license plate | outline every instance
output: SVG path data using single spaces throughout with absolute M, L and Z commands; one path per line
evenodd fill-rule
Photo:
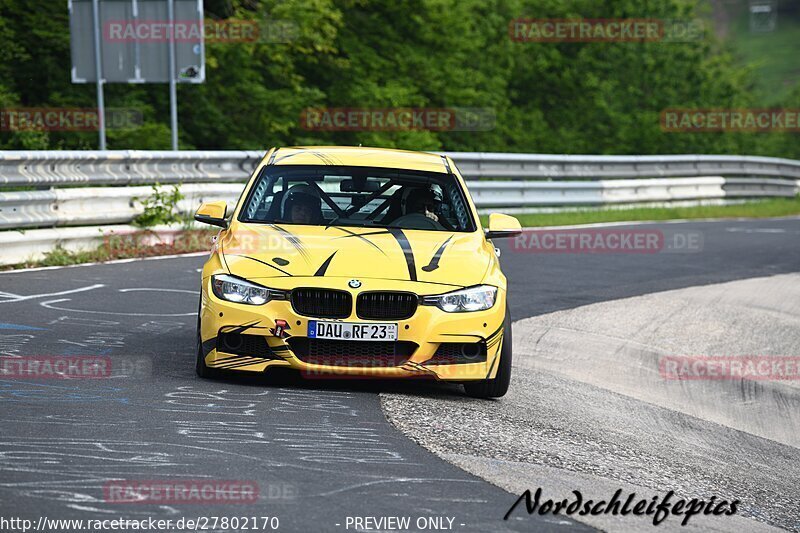
M 334 322 L 310 320 L 308 326 L 308 338 L 366 341 L 396 341 L 398 334 L 398 327 L 396 323 L 368 323 Z

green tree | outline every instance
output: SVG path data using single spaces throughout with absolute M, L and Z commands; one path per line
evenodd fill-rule
M 509 36 L 509 23 L 518 17 L 553 18 L 646 18 L 690 20 L 703 16 L 700 0 L 314 0 L 205 0 L 206 17 L 287 24 L 295 30 L 285 42 L 207 42 L 207 81 L 202 85 L 179 85 L 180 147 L 186 149 L 262 149 L 273 145 L 342 144 L 442 150 L 628 154 L 667 153 L 743 153 L 800 157 L 797 134 L 711 133 L 666 133 L 660 126 L 661 111 L 667 108 L 714 108 L 757 107 L 753 72 L 741 67 L 727 45 L 708 32 L 697 42 L 656 42 L 576 43 L 514 42 Z M 71 84 L 68 12 L 64 0 L 0 0 L 0 105 L 4 107 L 95 107 L 94 85 Z M 406 107 L 451 108 L 488 108 L 497 119 L 489 131 L 308 131 L 299 120 L 304 109 L 322 107 L 369 108 Z M 106 85 L 107 107 L 133 107 L 142 113 L 145 125 L 134 129 L 108 131 L 109 148 L 169 149 L 169 98 L 166 84 Z M 97 146 L 96 132 L 0 131 L 0 149 L 89 149 Z M 785 106 L 798 105 L 799 88 L 788 97 Z

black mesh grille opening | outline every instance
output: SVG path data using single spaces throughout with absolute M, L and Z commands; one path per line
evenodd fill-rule
M 417 344 L 409 341 L 378 341 L 372 342 L 323 339 L 316 339 L 304 337 L 293 337 L 286 340 L 296 356 L 305 363 L 337 366 L 358 367 L 362 366 L 373 367 L 389 367 L 402 365 L 414 352 L 417 348 Z
M 344 318 L 349 317 L 352 309 L 352 297 L 350 292 L 326 289 L 304 288 L 292 289 L 291 298 L 292 307 L 298 314 L 323 318 Z
M 418 303 L 418 296 L 412 293 L 400 292 L 367 292 L 359 294 L 357 301 L 357 316 L 364 319 L 383 320 L 389 319 L 394 320 L 400 320 L 410 318 L 415 313 Z
M 219 333 L 217 340 L 217 350 L 223 352 L 238 355 L 265 358 L 275 358 L 274 354 L 268 345 L 265 337 L 256 335 L 250 335 L 234 333 Z
M 464 364 L 485 362 L 487 358 L 487 351 L 485 341 L 481 341 L 476 343 L 441 343 L 432 358 L 424 364 L 429 365 L 456 364 Z

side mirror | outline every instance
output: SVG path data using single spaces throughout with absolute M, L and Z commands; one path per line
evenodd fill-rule
M 217 201 L 215 202 L 211 202 L 203 203 L 196 212 L 194 216 L 194 219 L 199 222 L 221 227 L 225 230 L 228 226 L 228 221 L 226 220 L 227 210 L 227 205 L 225 201 Z
M 485 230 L 486 239 L 513 237 L 522 233 L 522 229 L 519 222 L 516 218 L 504 214 L 492 213 L 489 217 L 488 229 Z

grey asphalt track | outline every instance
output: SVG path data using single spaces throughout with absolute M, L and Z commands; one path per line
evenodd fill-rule
M 673 290 L 595 304 L 519 320 L 514 325 L 514 382 L 502 402 L 490 403 L 457 397 L 441 398 L 416 394 L 383 394 L 384 410 L 391 421 L 413 439 L 445 459 L 516 494 L 537 488 L 554 501 L 569 497 L 577 489 L 589 500 L 607 500 L 618 489 L 644 497 L 676 491 L 676 498 L 740 502 L 735 516 L 692 516 L 684 526 L 680 517 L 671 517 L 657 528 L 667 532 L 747 531 L 764 533 L 800 529 L 800 509 L 796 506 L 800 473 L 800 334 L 800 274 L 784 274 Z M 670 379 L 663 361 L 678 356 L 740 358 L 746 356 L 794 357 L 795 364 L 784 367 L 793 379 Z M 651 524 L 647 517 L 602 515 L 577 517 L 581 522 L 612 532 L 639 531 Z M 513 515 L 525 520 L 524 509 Z
M 385 420 L 377 393 L 384 391 L 417 392 L 447 399 L 461 394 L 455 386 L 388 382 L 297 382 L 286 376 L 206 381 L 194 377 L 194 329 L 201 256 L 0 274 L 0 355 L 93 355 L 110 357 L 115 370 L 110 379 L 54 380 L 0 379 L 0 512 L 1 516 L 64 518 L 235 516 L 279 516 L 281 531 L 347 531 L 347 516 L 451 517 L 453 531 L 570 530 L 585 527 L 565 518 L 533 515 L 522 520 L 502 521 L 516 497 L 439 459 L 404 436 Z M 796 219 L 645 226 L 701 234 L 703 249 L 688 253 L 575 255 L 521 253 L 500 242 L 504 271 L 510 280 L 512 313 L 514 320 L 584 305 L 677 288 L 798 271 L 800 224 Z M 253 480 L 259 487 L 260 499 L 256 504 L 121 504 L 105 502 L 103 488 L 108 480 L 169 479 Z

